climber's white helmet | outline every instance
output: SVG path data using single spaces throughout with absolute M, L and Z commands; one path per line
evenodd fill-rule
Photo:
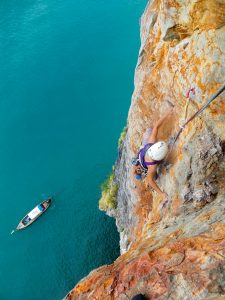
M 153 160 L 155 161 L 159 161 L 163 159 L 164 159 L 167 154 L 168 150 L 168 148 L 167 144 L 163 141 L 159 141 L 154 144 L 148 149 L 146 154 Z

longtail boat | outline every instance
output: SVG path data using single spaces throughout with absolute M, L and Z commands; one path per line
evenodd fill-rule
M 36 220 L 48 209 L 51 204 L 52 200 L 51 198 L 47 198 L 49 199 L 45 200 L 39 204 L 32 210 L 21 220 L 16 228 L 16 230 L 20 230 L 25 228 L 32 224 L 35 220 Z

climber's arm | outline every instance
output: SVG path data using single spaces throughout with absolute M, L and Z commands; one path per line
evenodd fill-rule
M 157 136 L 159 127 L 160 127 L 165 120 L 172 112 L 173 108 L 171 109 L 162 117 L 156 122 L 154 126 L 151 134 L 148 140 L 149 143 L 155 143 L 157 140 Z
M 147 177 L 147 181 L 150 186 L 158 193 L 163 196 L 164 194 L 158 186 L 154 179 L 153 180 L 154 174 L 152 173 L 148 173 Z
M 156 172 L 157 166 L 153 166 L 149 167 L 148 173 L 146 178 L 149 185 L 151 187 L 159 194 L 165 199 L 168 197 L 167 193 L 163 192 L 159 187 L 155 181 L 154 178 Z

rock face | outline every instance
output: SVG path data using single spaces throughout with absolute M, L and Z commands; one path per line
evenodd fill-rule
M 119 188 L 117 200 L 117 208 L 114 213 L 121 238 L 121 256 L 111 265 L 102 267 L 94 271 L 84 279 L 67 295 L 66 299 L 131 299 L 135 294 L 144 293 L 148 299 L 172 299 L 176 300 L 225 299 L 225 134 L 225 93 L 218 97 L 204 112 L 185 127 L 166 160 L 159 168 L 157 181 L 160 187 L 169 194 L 169 203 L 163 209 L 161 197 L 150 190 L 146 180 L 137 183 L 132 176 L 131 159 L 138 150 L 144 133 L 167 110 L 171 103 L 175 106 L 173 116 L 161 126 L 159 138 L 171 144 L 185 117 L 186 94 L 189 88 L 195 89 L 187 110 L 187 117 L 189 117 L 206 102 L 209 97 L 225 83 L 225 0 L 150 0 L 141 19 L 141 47 L 135 74 L 135 88 L 129 113 L 127 134 L 120 150 L 115 172 Z

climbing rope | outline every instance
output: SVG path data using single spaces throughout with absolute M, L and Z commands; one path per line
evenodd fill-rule
M 203 106 L 198 110 L 183 124 L 182 125 L 180 129 L 176 135 L 173 142 L 171 149 L 171 151 L 173 147 L 180 135 L 183 130 L 187 124 L 193 120 L 195 118 L 210 105 L 212 101 L 216 99 L 225 89 L 225 83 L 224 83 L 217 92 L 213 94 L 204 106 Z M 191 89 L 187 95 L 188 98 L 190 98 L 190 94 L 191 90 L 193 92 L 195 91 Z

